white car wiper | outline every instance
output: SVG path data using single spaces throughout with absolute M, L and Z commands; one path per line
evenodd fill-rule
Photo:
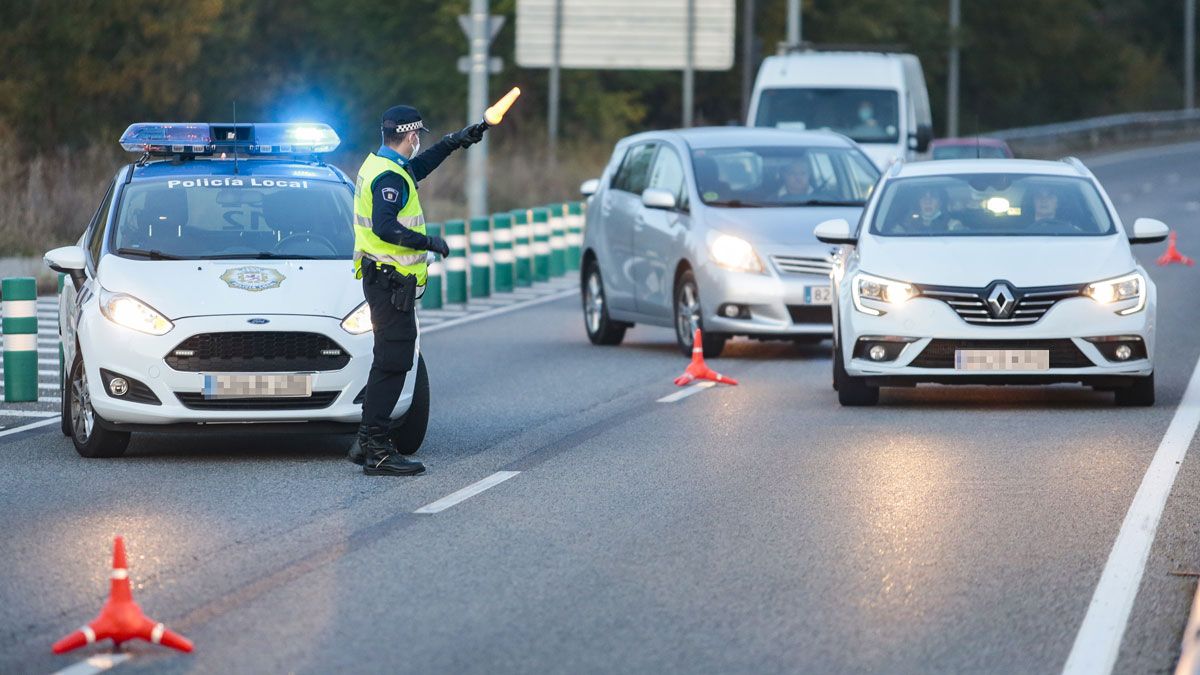
M 170 254 L 154 249 L 146 250 L 148 249 L 130 248 L 123 247 L 116 250 L 115 254 L 126 256 L 142 257 L 154 260 L 182 260 L 182 257 Z

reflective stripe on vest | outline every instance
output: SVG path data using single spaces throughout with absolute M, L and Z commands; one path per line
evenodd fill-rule
M 361 276 L 361 263 L 364 258 L 392 266 L 402 273 L 416 276 L 418 285 L 425 286 L 428 272 L 426 252 L 390 243 L 381 239 L 373 232 L 371 219 L 373 207 L 372 185 L 383 173 L 392 172 L 402 176 L 408 189 L 408 200 L 396 217 L 401 226 L 424 235 L 426 231 L 425 222 L 416 185 L 408 171 L 395 162 L 372 153 L 364 161 L 357 176 L 354 201 L 355 265 L 356 276 Z

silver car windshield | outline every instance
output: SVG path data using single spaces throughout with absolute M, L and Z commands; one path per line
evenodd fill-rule
M 130 184 L 124 189 L 111 249 L 121 256 L 166 259 L 263 258 L 298 259 L 349 259 L 353 256 L 352 194 L 345 185 L 314 180 L 258 177 L 200 176 Z
M 800 88 L 771 88 L 762 90 L 755 125 L 798 130 L 832 130 L 848 136 L 858 142 L 877 143 L 893 143 L 899 140 L 898 103 L 899 99 L 897 91 L 882 89 Z
M 861 206 L 868 199 L 879 176 L 878 169 L 860 152 L 854 149 L 834 147 L 752 147 L 693 149 L 692 160 L 699 195 L 704 203 L 715 206 L 742 207 L 791 207 L 840 205 Z
M 1089 181 L 1081 178 L 1027 174 L 1005 174 L 987 173 L 905 178 L 889 182 L 881 195 L 870 226 L 871 234 L 892 237 L 948 236 L 1101 236 L 1115 233 L 1115 226 L 1096 187 Z

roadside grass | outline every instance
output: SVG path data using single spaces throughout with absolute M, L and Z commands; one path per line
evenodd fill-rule
M 0 135 L 0 257 L 39 257 L 47 250 L 76 242 L 87 226 L 117 168 L 135 159 L 114 143 L 96 144 L 83 149 L 55 149 L 24 157 Z M 578 187 L 582 181 L 599 175 L 611 152 L 611 145 L 597 143 L 560 145 L 560 162 L 550 163 L 543 138 L 500 138 L 491 143 L 488 150 L 489 212 L 495 212 L 550 202 L 579 199 Z M 467 217 L 465 197 L 466 160 L 464 152 L 457 152 L 421 184 L 422 203 L 431 223 Z M 328 159 L 353 177 L 366 148 L 359 152 L 341 151 Z

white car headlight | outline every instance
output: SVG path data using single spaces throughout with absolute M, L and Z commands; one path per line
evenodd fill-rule
M 122 293 L 114 293 L 101 289 L 99 296 L 101 313 L 112 322 L 123 327 L 156 336 L 164 335 L 173 329 L 173 323 L 159 312 L 133 296 Z
M 735 236 L 724 234 L 716 234 L 710 238 L 709 248 L 712 259 L 718 266 L 736 271 L 760 273 L 765 269 L 750 243 L 745 240 Z
M 1084 293 L 1100 304 L 1114 304 L 1132 300 L 1136 301 L 1134 305 L 1117 310 L 1116 314 L 1127 315 L 1143 310 L 1146 304 L 1145 279 L 1140 273 L 1135 272 L 1119 277 L 1090 284 L 1085 288 Z
M 365 301 L 342 320 L 341 327 L 349 333 L 356 335 L 362 334 L 373 330 L 369 305 Z
M 875 316 L 879 316 L 885 313 L 882 309 L 874 308 L 866 305 L 863 301 L 870 301 L 895 306 L 901 305 L 917 295 L 917 291 L 910 283 L 883 278 L 863 273 L 857 273 L 852 280 L 852 297 L 854 305 L 861 312 Z

